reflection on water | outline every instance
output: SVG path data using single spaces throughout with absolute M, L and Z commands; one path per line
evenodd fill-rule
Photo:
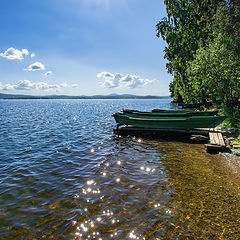
M 76 226 L 75 239 L 92 239 L 98 236 L 100 237 L 96 239 L 145 239 L 144 232 L 154 219 L 152 215 L 158 213 L 159 209 L 165 209 L 166 214 L 170 214 L 168 209 L 164 206 L 169 194 L 156 191 L 159 185 L 165 187 L 164 180 L 164 174 L 161 164 L 157 163 L 159 159 L 155 144 L 151 146 L 151 143 L 146 144 L 144 148 L 139 144 L 139 139 L 122 139 L 114 138 L 111 143 L 114 144 L 114 152 L 106 157 L 98 166 L 94 179 L 88 179 L 83 187 L 75 197 L 78 202 L 82 202 L 84 211 L 85 218 L 79 222 L 75 220 L 74 225 Z M 160 167 L 158 173 L 155 168 L 156 166 Z M 129 155 L 129 148 L 133 151 Z
M 113 102 L 104 101 L 97 104 L 93 101 L 60 101 L 52 102 L 25 101 L 3 103 L 0 112 L 1 116 L 0 155 L 0 239 L 120 239 L 240 239 L 240 181 L 238 169 L 233 172 L 229 155 L 210 155 L 205 152 L 203 145 L 178 142 L 159 141 L 130 137 L 121 137 L 113 136 L 112 131 L 114 123 L 110 115 L 118 108 L 131 108 L 140 109 L 144 102 L 133 101 L 131 106 L 126 107 L 127 101 Z M 149 108 L 160 108 L 153 102 L 147 102 Z M 24 114 L 24 109 L 28 110 L 29 114 Z M 235 163 L 239 160 L 234 158 Z

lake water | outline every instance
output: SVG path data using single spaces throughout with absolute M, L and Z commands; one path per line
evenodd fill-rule
M 108 239 L 240 239 L 240 189 L 239 173 L 230 166 L 232 155 L 211 155 L 206 153 L 203 145 L 172 141 L 144 139 L 131 137 L 118 137 L 112 134 L 115 123 L 111 114 L 125 108 L 144 110 L 150 110 L 154 108 L 171 109 L 177 108 L 169 103 L 171 99 L 158 99 L 154 100 L 0 100 L 0 239 Z

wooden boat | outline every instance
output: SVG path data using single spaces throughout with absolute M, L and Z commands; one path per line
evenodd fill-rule
M 155 113 L 192 113 L 194 115 L 217 115 L 218 113 L 218 111 L 206 111 L 190 110 L 166 110 L 158 109 L 154 109 L 150 112 Z
M 218 111 L 176 111 L 158 110 L 152 110 L 152 112 L 144 112 L 135 110 L 123 109 L 122 111 L 126 116 L 138 118 L 147 118 L 166 117 L 180 117 L 199 116 L 213 116 L 218 114 Z
M 184 108 L 198 108 L 204 104 L 201 103 L 178 103 L 178 106 L 180 106 Z
M 114 117 L 117 124 L 122 125 L 132 126 L 135 127 L 153 129 L 184 129 L 186 130 L 198 128 L 213 128 L 220 124 L 227 117 L 223 116 L 199 116 L 177 117 L 157 117 L 153 118 L 149 117 L 141 118 L 127 116 L 126 114 L 122 113 L 116 113 L 112 115 Z

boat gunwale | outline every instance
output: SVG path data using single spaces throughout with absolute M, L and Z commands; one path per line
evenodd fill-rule
M 156 112 L 152 110 L 152 112 L 139 111 L 137 110 L 123 109 L 122 112 L 124 114 L 135 114 L 141 116 L 155 116 L 153 117 L 162 116 L 190 116 L 194 115 L 199 116 L 216 116 L 218 115 L 218 111 L 188 111 L 176 110 L 172 111 L 164 110 L 160 110 L 160 112 Z
M 141 118 L 136 118 L 128 116 L 124 114 L 113 114 L 113 116 L 118 115 L 118 116 L 128 118 L 129 120 L 144 121 L 185 121 L 189 118 L 175 118 L 163 117 L 155 119 Z

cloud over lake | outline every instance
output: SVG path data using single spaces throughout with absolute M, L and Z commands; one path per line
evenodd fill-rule
M 45 70 L 45 66 L 40 62 L 36 62 L 28 66 L 25 70 L 28 71 L 32 71 Z
M 22 60 L 24 59 L 24 55 L 28 55 L 29 53 L 30 52 L 26 49 L 19 50 L 12 47 L 9 48 L 5 51 L 2 53 L 0 53 L 0 56 L 7 59 L 12 60 Z
M 104 81 L 100 84 L 103 86 L 107 88 L 108 88 L 127 87 L 133 89 L 147 85 L 152 83 L 157 80 L 152 80 L 135 75 L 130 74 L 126 74 L 124 75 L 120 73 L 115 74 L 108 72 L 102 72 L 98 74 L 97 73 L 97 77 L 103 79 Z

